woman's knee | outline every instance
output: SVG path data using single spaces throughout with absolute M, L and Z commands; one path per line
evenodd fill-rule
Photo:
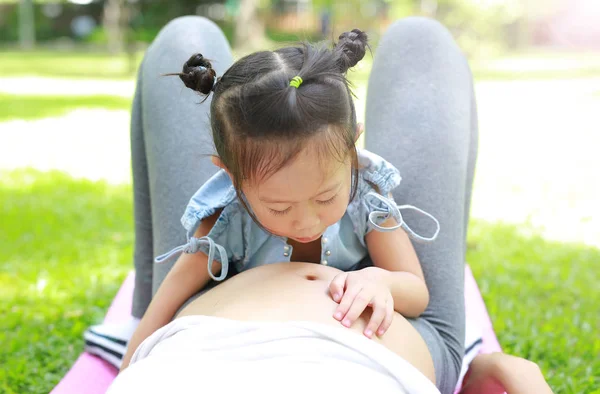
M 185 61 L 194 53 L 202 53 L 215 62 L 213 64 L 217 74 L 221 74 L 234 62 L 228 40 L 220 28 L 212 21 L 202 16 L 184 16 L 173 19 L 162 28 L 148 49 L 143 62 L 144 72 L 148 72 L 154 76 L 161 73 L 170 73 L 178 70 Z
M 400 41 L 407 40 L 411 42 L 427 44 L 454 42 L 451 34 L 447 28 L 439 22 L 433 19 L 425 17 L 408 17 L 394 21 L 390 26 L 384 35 L 393 41 Z
M 211 20 L 202 16 L 182 16 L 174 19 L 169 22 L 162 28 L 157 37 L 157 39 L 163 38 L 163 37 L 171 39 L 180 39 L 183 37 L 187 38 L 191 36 L 209 34 L 207 35 L 219 34 L 223 34 L 220 28 Z
M 187 47 L 192 47 L 200 43 L 215 45 L 224 45 L 228 47 L 228 43 L 226 38 L 219 26 L 209 19 L 201 16 L 182 16 L 172 20 L 163 27 L 153 41 L 153 46 L 174 45 L 184 45 Z
M 454 54 L 464 57 L 458 46 L 454 40 L 451 33 L 446 27 L 436 20 L 424 17 L 407 17 L 396 21 L 389 26 L 381 41 L 381 46 L 384 47 L 386 52 L 391 51 L 405 53 L 410 47 L 411 57 L 420 51 L 425 52 L 438 51 L 448 55 L 448 51 L 454 52 Z

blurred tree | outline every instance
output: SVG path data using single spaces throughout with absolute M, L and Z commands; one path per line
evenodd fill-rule
M 151 41 L 156 33 L 167 23 L 177 16 L 202 14 L 203 5 L 223 4 L 226 0 L 172 0 L 168 2 L 149 0 L 103 0 L 104 6 L 102 25 L 106 34 L 107 47 L 111 53 L 118 53 L 130 48 L 134 40 Z
M 239 7 L 236 17 L 235 26 L 234 45 L 239 48 L 243 48 L 249 50 L 264 48 L 265 34 L 265 26 L 259 15 L 259 7 L 261 4 L 261 0 L 239 0 Z
M 20 0 L 19 5 L 19 39 L 20 45 L 22 49 L 31 49 L 35 44 L 35 28 L 34 7 L 33 0 Z
M 103 14 L 103 23 L 107 36 L 107 41 L 108 49 L 111 54 L 121 53 L 124 49 L 125 45 L 126 31 L 129 19 L 125 0 L 106 0 L 105 2 Z
M 168 0 L 96 0 L 86 5 L 76 4 L 71 0 L 0 0 L 11 4 L 3 8 L 0 20 L 0 41 L 13 41 L 18 39 L 23 47 L 31 47 L 34 43 L 68 37 L 80 40 L 71 31 L 70 22 L 75 16 L 90 15 L 100 24 L 92 36 L 95 43 L 106 43 L 111 52 L 120 52 L 139 41 L 150 42 L 161 28 L 172 19 L 180 15 L 198 14 L 212 18 L 224 31 L 234 46 L 254 50 L 265 46 L 266 38 L 279 41 L 326 38 L 336 40 L 339 33 L 357 27 L 367 31 L 375 49 L 379 37 L 394 20 L 411 15 L 427 15 L 440 21 L 449 28 L 467 54 L 484 54 L 488 49 L 519 48 L 529 43 L 531 32 L 528 25 L 534 23 L 540 13 L 555 14 L 557 5 L 568 0 Z M 43 11 L 50 2 L 64 10 L 60 17 L 48 18 Z
M 324 20 L 328 23 L 328 38 L 335 40 L 340 33 L 354 28 L 359 28 L 368 32 L 371 41 L 375 43 L 391 22 L 399 18 L 413 14 L 414 4 L 420 0 L 312 0 L 314 9 L 325 19 L 321 21 L 321 28 Z
M 510 26 L 515 26 L 522 19 L 524 12 L 522 0 L 428 0 L 437 5 L 430 16 L 439 20 L 449 28 L 465 52 L 469 55 L 478 55 L 490 51 L 494 51 L 509 46 L 515 48 L 522 45 L 520 36 L 516 27 L 511 30 Z

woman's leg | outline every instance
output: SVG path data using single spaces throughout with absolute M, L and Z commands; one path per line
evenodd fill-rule
M 477 121 L 471 73 L 466 61 L 448 31 L 437 22 L 423 18 L 407 18 L 393 24 L 382 38 L 378 47 L 368 85 L 365 144 L 368 149 L 392 162 L 400 171 L 402 178 L 401 186 L 394 192 L 395 203 L 414 205 L 431 213 L 440 221 L 441 229 L 438 238 L 432 243 L 414 245 L 421 262 L 430 294 L 430 303 L 421 318 L 411 321 L 427 343 L 433 358 L 438 386 L 443 394 L 453 392 L 461 367 L 464 350 L 464 268 L 465 242 L 471 189 L 477 149 Z M 421 233 L 430 234 L 433 230 L 430 222 L 408 212 L 404 215 L 407 222 Z
M 201 53 L 211 60 L 219 77 L 234 62 L 227 39 L 217 25 L 203 17 L 189 16 L 175 19 L 163 28 L 147 51 L 140 71 L 142 121 L 141 125 L 144 138 L 150 199 L 153 242 L 145 247 L 152 249 L 152 255 L 156 256 L 186 241 L 185 231 L 181 224 L 180 219 L 189 200 L 194 193 L 218 169 L 211 163 L 209 155 L 214 153 L 209 120 L 210 98 L 201 105 L 202 97 L 184 86 L 178 77 L 161 75 L 166 73 L 179 72 L 187 59 L 194 53 Z M 153 265 L 152 294 L 156 292 L 175 260 L 158 265 L 149 260 L 140 263 Z
M 152 274 L 153 264 L 151 264 L 153 257 L 152 221 L 148 177 L 148 172 L 142 121 L 142 96 L 141 71 L 138 75 L 135 94 L 133 98 L 130 128 L 134 210 L 134 231 L 135 235 L 134 254 L 135 279 L 132 308 L 132 316 L 137 319 L 142 318 L 152 298 Z
M 172 266 L 173 262 L 156 265 L 152 261 L 155 256 L 185 241 L 185 231 L 179 221 L 187 203 L 193 194 L 216 170 L 206 155 L 213 153 L 209 119 L 210 98 L 200 106 L 201 97 L 184 87 L 179 78 L 161 76 L 166 73 L 179 72 L 187 59 L 194 53 L 200 52 L 210 59 L 219 77 L 233 62 L 228 42 L 219 27 L 206 18 L 190 16 L 175 19 L 161 30 L 149 48 L 139 69 L 135 95 L 132 107 L 131 130 L 131 143 L 134 201 L 135 233 L 136 237 L 134 259 L 136 274 L 131 320 L 117 324 L 94 326 L 85 332 L 86 350 L 102 357 L 119 367 L 126 344 L 146 310 L 153 295 Z

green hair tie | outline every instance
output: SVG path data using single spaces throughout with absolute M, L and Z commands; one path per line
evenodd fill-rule
M 292 86 L 296 88 L 299 88 L 303 81 L 301 77 L 299 76 L 294 76 L 290 82 L 289 86 Z

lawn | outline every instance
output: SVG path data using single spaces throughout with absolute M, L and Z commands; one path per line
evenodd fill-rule
M 131 186 L 110 186 L 105 183 L 74 179 L 62 173 L 16 170 L 0 173 L 0 221 L 3 225 L 0 242 L 3 258 L 0 264 L 0 312 L 4 318 L 0 320 L 0 341 L 3 345 L 0 357 L 0 393 L 47 393 L 61 378 L 82 349 L 82 332 L 88 325 L 100 321 L 117 289 L 131 267 L 133 235 Z M 480 285 L 501 343 L 506 351 L 537 361 L 557 393 L 586 393 L 600 389 L 597 373 L 600 369 L 600 339 L 597 334 L 600 321 L 597 299 L 592 298 L 600 278 L 597 268 L 600 250 L 577 245 L 548 242 L 536 236 L 526 235 L 513 226 L 472 221 L 469 240 L 468 260 Z
M 41 173 L 30 169 L 0 173 L 0 220 L 0 249 L 2 253 L 0 264 L 0 335 L 2 346 L 0 353 L 0 393 L 48 393 L 67 371 L 82 349 L 82 332 L 90 324 L 99 322 L 130 266 L 133 240 L 131 191 L 129 186 L 118 187 L 82 180 L 75 180 L 61 173 Z
M 56 51 L 36 50 L 34 51 L 3 51 L 0 66 L 0 76 L 4 77 L 15 76 L 31 76 L 59 78 L 63 77 L 74 78 L 92 78 L 128 79 L 133 77 L 136 68 L 143 54 L 139 52 L 132 61 L 126 56 L 112 56 L 106 53 L 98 52 L 74 51 Z
M 471 221 L 467 257 L 482 292 L 500 342 L 504 351 L 536 361 L 540 365 L 555 393 L 598 393 L 600 389 L 600 357 L 600 337 L 597 332 L 600 325 L 600 308 L 598 304 L 598 294 L 600 250 L 576 244 L 549 242 L 536 235 L 526 234 L 527 229 L 503 224 L 491 224 L 481 221 Z
M 0 122 L 17 119 L 28 120 L 43 118 L 51 116 L 61 116 L 77 108 L 101 108 L 111 110 L 129 110 L 131 106 L 131 100 L 122 97 L 101 95 L 85 96 L 62 96 L 58 95 L 54 96 L 46 95 L 16 95 L 0 93 Z

